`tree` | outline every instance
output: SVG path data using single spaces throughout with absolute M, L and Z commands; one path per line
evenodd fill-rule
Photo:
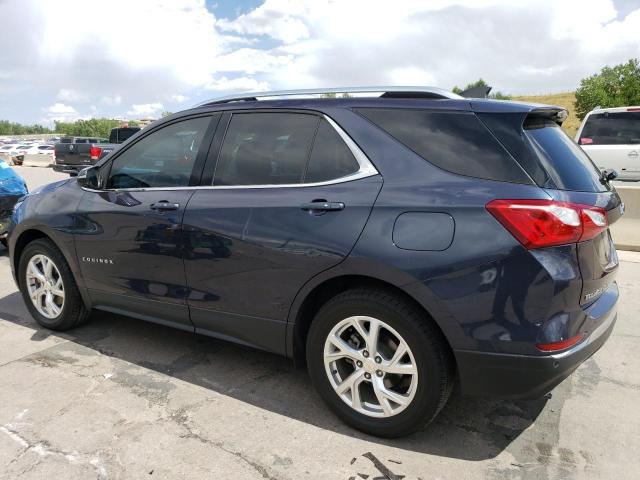
M 18 123 L 10 122 L 6 120 L 0 120 L 0 135 L 17 135 L 34 134 L 38 134 L 51 133 L 51 130 L 38 124 L 32 125 L 23 125 Z
M 620 64 L 613 67 L 605 66 L 599 73 L 581 80 L 580 85 L 575 94 L 576 98 L 575 106 L 577 116 L 582 120 L 588 112 L 599 106 L 604 108 L 633 105 L 640 105 L 640 64 L 638 59 L 631 59 L 626 63 Z
M 72 136 L 78 136 L 95 137 L 108 138 L 110 133 L 111 129 L 119 126 L 120 122 L 119 120 L 102 118 L 98 119 L 78 120 L 75 122 L 69 122 L 55 121 L 55 132 Z
M 167 111 L 163 111 L 161 114 L 161 118 L 163 118 L 169 116 L 173 114 L 173 112 Z
M 463 91 L 468 90 L 472 88 L 483 87 L 488 87 L 489 85 L 481 78 L 480 78 L 474 82 L 468 84 L 463 88 L 456 86 L 453 87 L 452 91 L 457 94 L 461 94 Z M 505 94 L 500 91 L 496 91 L 489 94 L 489 98 L 501 100 L 510 100 L 512 96 Z

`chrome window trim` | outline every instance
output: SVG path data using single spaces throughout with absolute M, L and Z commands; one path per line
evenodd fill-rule
M 338 184 L 378 175 L 378 171 L 365 154 L 351 138 L 335 121 L 325 114 L 321 115 L 336 131 L 354 156 L 359 166 L 359 170 L 349 175 L 321 182 L 286 184 L 246 185 L 211 185 L 168 187 L 159 187 L 93 190 L 82 186 L 83 190 L 93 192 L 133 192 L 156 191 L 206 190 L 213 189 L 219 190 L 240 189 L 292 188 L 314 187 Z

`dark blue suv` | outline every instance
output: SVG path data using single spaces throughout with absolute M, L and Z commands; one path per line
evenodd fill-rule
M 558 107 L 508 102 L 466 99 L 437 88 L 354 88 L 348 97 L 322 98 L 310 91 L 278 92 L 221 99 L 170 116 L 137 133 L 121 147 L 75 178 L 52 184 L 25 196 L 15 209 L 9 240 L 12 269 L 27 306 L 40 325 L 62 331 L 84 322 L 92 309 L 106 310 L 283 354 L 307 366 L 313 383 L 325 401 L 346 423 L 376 436 L 399 436 L 420 428 L 436 416 L 458 380 L 462 393 L 519 398 L 543 396 L 607 341 L 616 319 L 618 258 L 607 227 L 622 215 L 622 200 L 587 156 L 559 128 L 567 113 Z

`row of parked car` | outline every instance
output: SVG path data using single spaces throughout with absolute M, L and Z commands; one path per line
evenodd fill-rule
M 18 165 L 22 164 L 24 156 L 32 154 L 54 155 L 55 151 L 53 141 L 46 143 L 39 143 L 35 141 L 31 141 L 15 142 L 10 140 L 5 142 L 0 141 L 0 158 L 3 158 L 6 162 Z

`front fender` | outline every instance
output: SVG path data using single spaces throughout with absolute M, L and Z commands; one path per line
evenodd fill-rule
M 14 279 L 18 285 L 17 274 L 20 255 L 26 245 L 31 241 L 38 238 L 47 238 L 56 245 L 68 263 L 85 304 L 90 307 L 90 300 L 84 286 L 84 280 L 77 261 L 74 232 L 78 225 L 77 212 L 77 207 L 84 192 L 75 181 L 67 181 L 51 184 L 33 194 L 27 195 L 14 213 L 9 231 L 8 244 L 11 268 Z

